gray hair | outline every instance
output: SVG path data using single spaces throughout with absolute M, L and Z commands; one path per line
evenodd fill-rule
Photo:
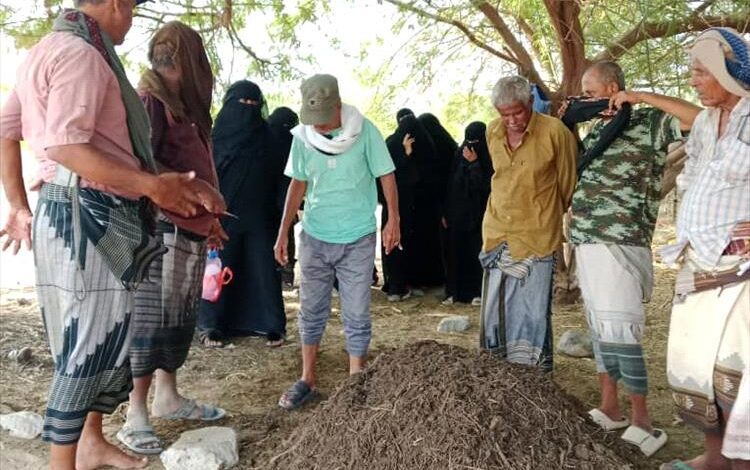
M 530 82 L 526 78 L 519 76 L 507 76 L 498 80 L 493 89 L 492 94 L 492 103 L 494 107 L 510 105 L 517 102 L 525 104 L 530 102 L 532 94 Z
M 615 61 L 600 61 L 591 65 L 588 70 L 597 72 L 600 82 L 606 84 L 613 83 L 617 84 L 619 91 L 625 90 L 625 76 L 621 67 Z
M 99 4 L 104 3 L 105 0 L 74 0 L 74 5 L 75 7 L 79 7 L 84 4 Z

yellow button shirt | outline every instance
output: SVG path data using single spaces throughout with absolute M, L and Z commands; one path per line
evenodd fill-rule
M 540 257 L 552 254 L 563 242 L 562 217 L 570 204 L 576 181 L 577 144 L 574 136 L 558 119 L 533 112 L 521 143 L 515 150 L 511 150 L 506 140 L 506 129 L 500 117 L 488 124 L 486 136 L 494 170 L 491 182 L 491 190 L 483 222 L 483 251 L 490 251 L 506 241 L 513 259 L 522 259 L 533 255 Z

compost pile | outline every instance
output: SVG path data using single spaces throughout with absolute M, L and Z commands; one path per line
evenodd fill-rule
M 486 353 L 480 354 L 458 347 L 426 341 L 381 354 L 363 374 L 356 375 L 340 386 L 329 399 L 306 417 L 278 450 L 267 466 L 278 469 L 563 469 L 632 469 L 644 467 L 644 460 L 633 450 L 619 440 L 616 433 L 605 433 L 586 418 L 582 405 L 564 392 L 547 376 L 531 368 L 506 363 Z

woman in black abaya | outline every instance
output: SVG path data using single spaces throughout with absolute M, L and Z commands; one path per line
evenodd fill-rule
M 285 167 L 288 159 L 292 143 L 293 137 L 290 130 L 299 124 L 299 120 L 298 116 L 294 111 L 287 107 L 279 107 L 274 110 L 268 118 L 268 123 L 275 138 Z M 288 253 L 289 257 L 288 262 L 282 269 L 281 274 L 282 282 L 288 287 L 292 287 L 294 282 L 294 269 L 296 262 L 295 254 L 296 248 L 294 230 L 290 230 L 288 240 Z M 291 181 L 289 177 L 282 175 L 278 201 L 279 206 L 279 210 L 283 213 L 284 204 L 288 187 Z
M 266 335 L 268 346 L 281 346 L 286 330 L 286 318 L 283 306 L 280 274 L 273 256 L 273 249 L 281 213 L 278 202 L 283 170 L 284 158 L 265 118 L 266 103 L 259 87 L 250 81 L 243 80 L 235 83 L 227 91 L 222 108 L 217 117 L 212 134 L 214 157 L 220 188 L 230 212 L 238 218 L 226 218 L 223 223 L 229 239 L 220 255 L 223 265 L 232 268 L 234 280 L 225 287 L 217 303 L 202 302 L 198 322 L 201 341 L 205 346 L 220 346 L 226 336 Z
M 435 185 L 435 191 L 431 200 L 440 216 L 441 222 L 438 232 L 440 247 L 440 254 L 447 280 L 448 250 L 448 237 L 445 220 L 445 204 L 452 161 L 457 149 L 458 145 L 451 135 L 442 125 L 437 117 L 430 113 L 423 113 L 418 118 L 431 137 L 435 145 L 434 171 Z
M 446 288 L 447 299 L 443 303 L 450 304 L 456 302 L 477 304 L 480 300 L 482 276 L 482 269 L 478 259 L 482 243 L 481 226 L 490 190 L 490 181 L 493 171 L 485 136 L 486 126 L 481 122 L 473 122 L 466 127 L 464 141 L 454 154 L 445 203 L 445 216 L 447 228 L 448 276 Z
M 395 171 L 399 200 L 401 243 L 402 249 L 394 250 L 388 255 L 382 250 L 384 281 L 382 289 L 391 301 L 403 300 L 411 295 L 408 267 L 410 255 L 415 248 L 413 239 L 415 214 L 414 201 L 415 191 L 419 182 L 418 163 L 432 158 L 433 148 L 431 139 L 419 123 L 411 110 L 404 108 L 397 113 L 397 127 L 393 134 L 385 140 L 395 167 Z M 382 191 L 378 193 L 383 208 L 382 221 L 383 227 L 388 219 L 387 206 L 383 200 Z

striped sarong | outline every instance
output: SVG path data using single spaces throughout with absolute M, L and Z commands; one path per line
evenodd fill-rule
M 160 259 L 152 263 L 148 275 L 148 280 L 141 284 L 135 295 L 135 312 L 130 350 L 130 359 L 133 376 L 137 378 L 151 374 L 158 368 L 172 373 L 182 366 L 188 354 L 195 327 L 202 286 L 202 279 L 205 265 L 206 251 L 205 238 L 176 228 L 170 222 L 160 221 L 157 227 L 157 237 L 161 239 L 168 252 Z
M 127 400 L 132 384 L 127 352 L 130 339 L 130 321 L 133 310 L 133 296 L 113 274 L 99 253 L 87 239 L 81 240 L 74 253 L 71 203 L 45 199 L 44 194 L 39 199 L 34 221 L 33 238 L 37 285 L 36 290 L 55 366 L 44 423 L 42 439 L 59 445 L 72 444 L 78 441 L 88 412 L 112 413 L 119 404 Z M 77 256 L 85 254 L 84 270 L 79 267 Z
M 511 260 L 504 244 L 499 249 L 492 252 L 480 254 L 480 261 L 484 268 L 482 295 L 480 333 L 480 348 L 487 349 L 510 362 L 536 366 L 546 372 L 553 369 L 553 354 L 551 312 L 552 291 L 555 260 L 553 255 L 542 258 L 529 258 L 518 261 Z

